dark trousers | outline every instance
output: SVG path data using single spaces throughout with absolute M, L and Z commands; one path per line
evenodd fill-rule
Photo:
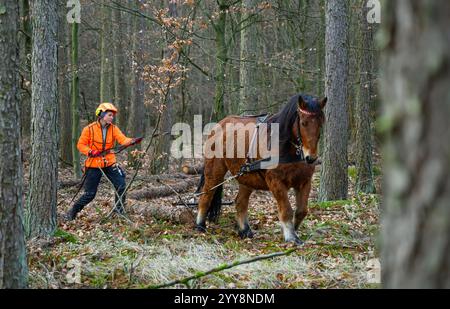
M 99 183 L 103 174 L 98 168 L 86 168 L 86 176 L 84 184 L 84 194 L 74 203 L 73 210 L 77 213 L 83 209 L 85 205 L 92 201 L 96 195 Z M 115 211 L 122 213 L 123 211 L 122 204 L 125 205 L 125 193 L 122 197 L 122 193 L 124 192 L 126 186 L 125 179 L 125 173 L 118 165 L 114 165 L 102 169 L 105 174 L 108 178 L 113 184 L 117 192 L 122 198 L 122 203 L 118 202 L 118 198 L 115 192 L 115 200 L 116 206 Z

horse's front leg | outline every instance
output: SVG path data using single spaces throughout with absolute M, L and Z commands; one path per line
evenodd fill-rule
M 288 189 L 283 185 L 275 182 L 275 183 L 272 182 L 269 186 L 270 191 L 272 192 L 274 196 L 277 201 L 278 207 L 279 219 L 281 223 L 282 229 L 284 236 L 286 242 L 292 242 L 299 245 L 304 243 L 300 240 L 295 231 L 293 221 L 293 211 L 290 204 L 288 197 Z
M 306 216 L 308 212 L 308 200 L 311 188 L 311 180 L 310 180 L 305 184 L 303 184 L 300 188 L 295 190 L 296 196 L 296 208 L 294 220 L 294 227 L 297 231 L 301 223 Z

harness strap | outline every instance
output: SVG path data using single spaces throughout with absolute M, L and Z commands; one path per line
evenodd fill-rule
M 268 115 L 264 115 L 264 117 L 258 117 L 255 130 L 250 144 L 249 151 L 247 157 L 246 163 L 243 164 L 240 169 L 240 173 L 243 174 L 262 170 L 261 165 L 264 162 L 271 161 L 273 157 L 270 157 L 258 160 L 253 160 L 251 157 L 251 153 L 254 147 L 254 143 L 259 130 L 259 125 L 267 120 Z M 303 145 L 301 137 L 300 126 L 300 117 L 297 113 L 297 144 L 290 142 L 296 149 L 295 156 L 289 154 L 282 156 L 278 157 L 278 164 L 289 163 L 293 163 L 305 161 L 303 150 Z
M 268 114 L 265 114 L 258 116 L 256 121 L 255 128 L 249 147 L 249 150 L 246 157 L 247 161 L 247 162 L 251 162 L 253 159 L 251 156 L 253 152 L 255 143 L 256 140 L 259 132 L 259 128 L 260 124 L 264 123 L 267 119 L 268 118 Z M 255 156 L 256 158 L 257 152 L 257 151 L 256 151 Z

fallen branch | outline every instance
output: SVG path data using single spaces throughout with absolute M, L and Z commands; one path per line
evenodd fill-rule
M 178 279 L 170 282 L 158 285 L 149 285 L 143 288 L 158 289 L 172 286 L 177 284 L 181 284 L 188 285 L 188 282 L 192 280 L 201 278 L 210 274 L 218 272 L 235 267 L 240 265 L 247 264 L 262 260 L 269 259 L 276 257 L 282 256 L 286 256 L 297 250 L 297 248 L 293 248 L 286 251 L 282 252 L 265 255 L 258 256 L 253 258 L 241 261 L 237 261 L 230 264 L 223 264 L 219 266 L 205 272 L 199 272 L 192 276 L 187 277 L 182 279 Z

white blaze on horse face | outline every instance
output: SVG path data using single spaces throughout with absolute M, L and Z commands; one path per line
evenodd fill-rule
M 177 123 L 172 126 L 171 135 L 175 136 L 178 135 L 182 132 L 180 136 L 172 142 L 171 149 L 171 153 L 173 157 L 177 159 L 184 158 L 191 158 L 192 156 L 191 133 L 191 129 L 189 125 L 185 123 Z
M 212 128 L 211 133 L 214 132 L 214 134 L 207 139 L 204 146 L 204 156 L 206 159 L 219 158 L 223 158 L 224 149 L 223 144 L 223 131 L 222 127 L 218 124 L 217 124 Z M 205 127 L 205 132 L 206 130 L 206 125 Z M 210 125 L 209 123 L 207 126 Z

